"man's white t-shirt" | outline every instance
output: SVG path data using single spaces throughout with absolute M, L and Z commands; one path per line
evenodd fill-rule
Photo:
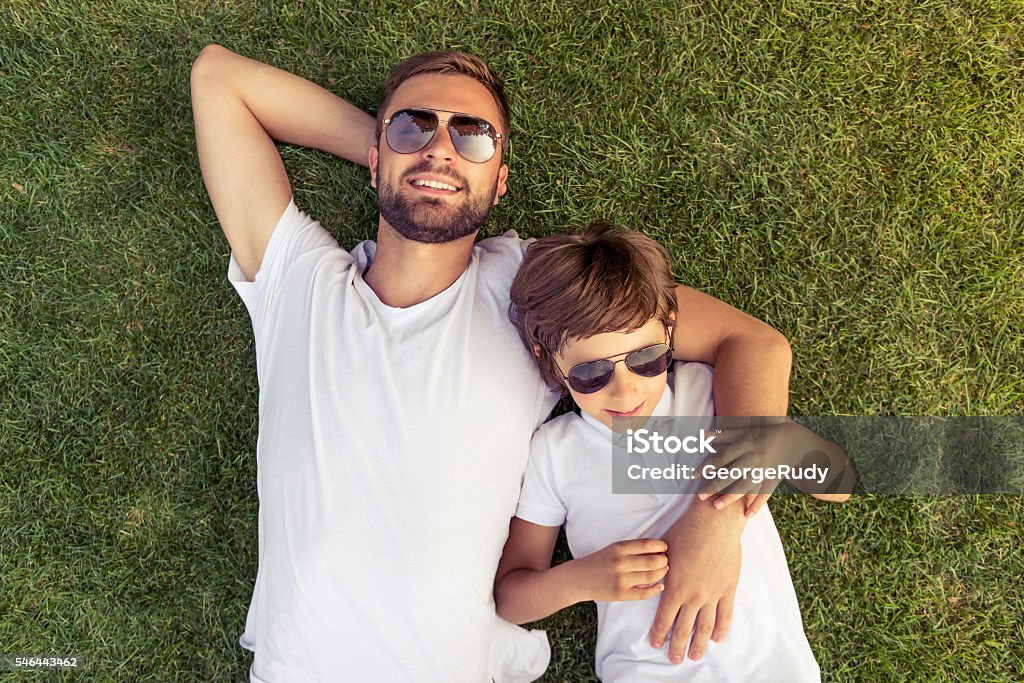
M 476 243 L 469 266 L 455 283 L 429 300 L 402 310 L 384 305 L 361 278 L 376 251 L 374 242 L 361 242 L 350 254 L 292 201 L 275 228 L 255 280 L 249 283 L 232 256 L 228 277 L 245 303 L 254 328 L 259 394 L 257 481 L 259 497 L 259 566 L 241 645 L 254 651 L 253 677 L 274 683 L 336 681 L 487 681 L 487 657 L 497 627 L 492 595 L 493 578 L 516 503 L 533 432 L 555 403 L 508 319 L 509 288 L 527 245 L 512 233 Z M 536 657 L 546 659 L 546 640 Z
M 723 643 L 710 642 L 702 659 L 674 665 L 668 661 L 667 644 L 656 650 L 649 645 L 648 636 L 660 598 L 643 601 L 597 602 L 598 631 L 595 661 L 597 675 L 605 682 L 653 683 L 661 681 L 763 683 L 804 683 L 820 681 L 820 672 L 803 630 L 799 608 L 778 531 L 766 506 L 747 523 L 741 538 L 742 560 L 731 629 Z M 612 439 L 621 437 L 589 415 L 569 413 L 547 422 L 536 432 L 516 516 L 542 526 L 564 526 L 572 557 L 585 557 L 619 540 L 662 537 L 696 496 L 676 493 L 612 494 Z M 713 416 L 712 368 L 701 363 L 678 363 L 652 416 Z M 670 466 L 663 456 L 655 456 L 645 464 L 655 467 Z M 691 481 L 680 490 L 696 493 L 701 481 Z

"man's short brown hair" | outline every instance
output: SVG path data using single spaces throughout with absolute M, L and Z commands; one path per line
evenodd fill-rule
M 568 392 L 554 358 L 572 340 L 585 339 L 600 333 L 636 330 L 655 318 L 669 328 L 673 323 L 677 305 L 669 255 L 664 247 L 642 233 L 624 230 L 604 220 L 590 224 L 581 234 L 555 235 L 541 238 L 529 246 L 511 287 L 510 317 L 527 349 L 535 355 L 543 380 L 564 397 Z
M 379 140 L 383 120 L 387 114 L 386 109 L 393 94 L 403 82 L 415 76 L 427 74 L 453 75 L 462 75 L 467 76 L 479 82 L 490 92 L 498 107 L 501 117 L 499 124 L 506 139 L 509 134 L 510 112 L 502 81 L 498 77 L 482 59 L 471 54 L 454 51 L 434 51 L 415 54 L 394 67 L 389 74 L 381 92 L 376 120 L 376 136 Z

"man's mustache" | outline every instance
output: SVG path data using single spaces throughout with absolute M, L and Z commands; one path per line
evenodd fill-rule
M 403 175 L 403 180 L 407 179 L 411 176 L 423 173 L 439 176 L 443 176 L 452 179 L 458 187 L 466 189 L 468 184 L 464 177 L 460 174 L 448 167 L 443 165 L 435 165 L 427 160 L 423 160 L 406 171 Z

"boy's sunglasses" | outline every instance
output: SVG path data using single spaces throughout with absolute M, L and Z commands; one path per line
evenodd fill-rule
M 624 354 L 624 358 L 614 361 L 610 358 L 591 361 L 574 365 L 563 377 L 573 390 L 581 394 L 589 394 L 597 392 L 607 386 L 613 377 L 615 366 L 618 362 L 624 362 L 627 368 L 635 374 L 645 377 L 655 377 L 667 371 L 673 359 L 673 348 L 666 343 L 659 343 Z
M 447 126 L 449 136 L 456 151 L 464 158 L 471 162 L 482 163 L 489 161 L 495 153 L 501 134 L 486 120 L 471 115 L 443 110 L 421 109 L 410 108 L 397 111 L 382 122 L 385 127 L 385 137 L 388 145 L 395 153 L 408 154 L 421 150 L 431 142 L 441 122 Z M 447 121 L 440 121 L 436 112 L 451 113 Z

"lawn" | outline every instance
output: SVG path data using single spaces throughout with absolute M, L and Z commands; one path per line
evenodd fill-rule
M 415 51 L 447 47 L 479 53 L 504 76 L 513 107 L 509 192 L 485 230 L 539 236 L 605 218 L 645 231 L 670 247 L 677 277 L 767 321 L 788 335 L 794 350 L 791 413 L 798 415 L 995 415 L 1024 413 L 1024 4 L 1008 0 L 965 2 L 738 3 L 460 2 L 437 4 L 292 2 L 7 0 L 0 7 L 0 655 L 79 655 L 86 673 L 0 672 L 0 680 L 244 681 L 250 657 L 238 644 L 256 568 L 255 457 L 257 390 L 251 328 L 243 306 L 226 280 L 227 247 L 203 187 L 195 151 L 188 84 L 191 59 L 211 41 L 302 75 L 372 111 L 389 66 Z M 827 681 L 1024 681 L 1024 498 L 980 496 L 864 496 L 832 508 L 787 495 L 772 500 L 813 649 Z M 349 246 L 375 233 L 376 205 L 366 171 L 317 151 L 282 148 L 297 202 Z M 580 605 L 543 622 L 554 644 L 549 681 L 593 680 L 594 609 Z

